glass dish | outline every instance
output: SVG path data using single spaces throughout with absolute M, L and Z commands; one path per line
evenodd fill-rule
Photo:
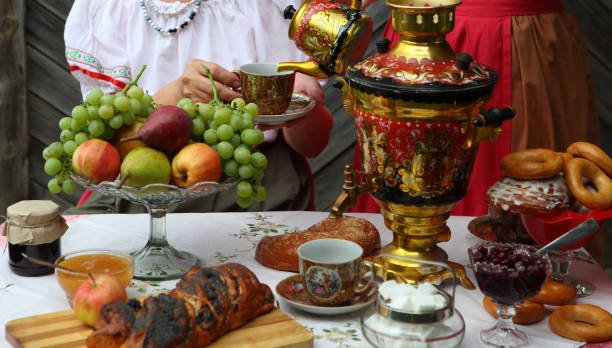
M 490 242 L 478 244 L 467 249 L 471 267 L 475 277 L 480 291 L 498 305 L 498 320 L 495 326 L 480 332 L 481 340 L 486 344 L 498 347 L 514 347 L 526 345 L 528 340 L 527 334 L 516 327 L 512 320 L 516 313 L 514 307 L 520 305 L 523 301 L 536 295 L 541 289 L 550 271 L 550 265 L 547 255 L 536 254 L 536 249 L 530 246 L 513 243 L 499 243 Z
M 370 306 L 361 319 L 362 332 L 369 343 L 376 347 L 382 348 L 387 347 L 418 347 L 429 348 L 456 347 L 460 345 L 463 340 L 465 333 L 465 323 L 463 318 L 459 311 L 455 309 L 450 317 L 444 319 L 438 322 L 432 323 L 414 324 L 401 322 L 379 314 L 376 306 Z
M 130 254 L 121 252 L 103 249 L 89 249 L 85 250 L 74 251 L 61 256 L 55 261 L 55 265 L 65 266 L 78 272 L 73 272 L 57 267 L 55 269 L 55 275 L 59 285 L 64 291 L 70 303 L 77 289 L 81 283 L 89 278 L 89 272 L 94 275 L 105 274 L 111 275 L 117 277 L 124 287 L 129 286 L 134 274 L 134 258 Z
M 150 219 L 150 231 L 148 241 L 142 249 L 132 252 L 134 259 L 135 267 L 134 278 L 146 280 L 160 280 L 177 279 L 183 276 L 189 269 L 198 264 L 198 260 L 196 256 L 190 253 L 178 250 L 168 243 L 166 236 L 166 224 L 165 219 L 168 206 L 172 204 L 177 204 L 198 197 L 206 197 L 234 186 L 239 181 L 235 178 L 230 178 L 222 182 L 200 182 L 188 187 L 181 187 L 173 185 L 157 184 L 152 184 L 142 187 L 119 186 L 119 179 L 112 182 L 105 181 L 97 184 L 92 183 L 73 173 L 70 177 L 77 183 L 90 190 L 99 192 L 104 195 L 116 197 L 144 205 L 149 213 Z
M 373 346 L 381 348 L 392 347 L 422 347 L 426 348 L 443 347 L 455 347 L 460 345 L 465 335 L 465 323 L 460 313 L 454 307 L 455 290 L 458 279 L 452 267 L 444 262 L 417 259 L 410 257 L 387 254 L 380 254 L 371 262 L 375 263 L 377 258 L 395 258 L 413 262 L 418 262 L 448 269 L 453 276 L 452 290 L 449 294 L 439 286 L 432 284 L 435 290 L 429 294 L 442 297 L 443 301 L 439 307 L 431 307 L 432 302 L 425 306 L 426 310 L 419 310 L 406 303 L 425 294 L 415 292 L 411 295 L 395 287 L 383 289 L 386 283 L 380 284 L 381 279 L 376 277 L 378 288 L 375 305 L 369 307 L 367 311 L 361 316 L 361 325 L 364 336 Z M 400 307 L 396 306 L 394 301 L 404 304 Z M 432 290 L 425 290 L 426 293 Z

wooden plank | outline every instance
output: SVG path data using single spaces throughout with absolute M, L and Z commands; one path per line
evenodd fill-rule
M 35 94 L 29 92 L 28 98 L 29 132 L 30 136 L 39 141 L 47 145 L 51 143 L 59 140 L 60 131 L 59 126 L 59 120 L 66 115 L 56 108 L 49 102 L 42 99 Z
M 30 92 L 35 94 L 40 98 L 49 102 L 54 105 L 57 109 L 66 114 L 70 114 L 73 107 L 82 101 L 79 83 L 66 69 L 52 61 L 39 51 L 30 46 L 27 47 L 29 73 L 28 78 L 28 87 Z
M 27 100 L 25 79 L 27 75 L 26 70 L 24 29 L 25 7 L 25 0 L 3 0 L 0 4 L 0 20 L 2 29 L 0 33 L 0 89 L 0 190 L 0 212 L 4 212 L 8 206 L 27 197 L 28 191 L 28 168 L 27 157 L 28 143 Z
M 65 22 L 74 1 L 75 0 L 28 0 L 28 2 L 34 2 L 38 5 L 47 9 L 51 13 L 58 18 Z
M 28 0 L 26 9 L 28 14 L 26 18 L 25 36 L 27 44 L 40 52 L 49 59 L 53 61 L 59 66 L 63 68 L 68 72 L 68 65 L 65 58 L 65 48 L 63 34 L 65 24 L 65 20 L 53 14 L 53 12 L 36 1 Z
M 344 166 L 347 164 L 352 164 L 354 153 L 354 146 L 351 146 L 334 160 L 329 162 L 328 165 L 315 176 L 314 180 L 320 183 L 324 181 L 325 185 L 315 185 L 315 207 L 317 211 L 330 211 L 331 207 L 342 191 L 342 186 L 344 182 Z
M 13 346 L 21 348 L 64 347 L 78 348 L 85 347 L 85 341 L 92 330 L 77 319 L 72 310 L 39 315 L 13 320 L 6 324 L 6 338 Z M 313 336 L 311 332 L 279 309 L 275 309 L 248 322 L 241 327 L 226 334 L 208 346 L 212 348 L 231 347 L 250 347 L 273 348 L 277 347 L 294 348 L 305 348 L 313 346 Z

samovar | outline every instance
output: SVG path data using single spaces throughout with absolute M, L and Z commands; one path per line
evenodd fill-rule
M 335 80 L 335 86 L 342 89 L 344 109 L 354 116 L 363 170 L 358 173 L 346 165 L 344 190 L 332 208 L 331 217 L 341 216 L 345 208 L 354 203 L 358 195 L 369 192 L 380 207 L 386 225 L 394 234 L 392 242 L 382 248 L 381 253 L 431 261 L 446 262 L 453 268 L 465 288 L 474 288 L 462 265 L 449 261 L 446 252 L 436 245 L 451 240 L 451 233 L 446 222 L 454 205 L 466 194 L 480 141 L 493 141 L 500 136 L 502 122 L 515 116 L 511 108 L 491 109 L 483 113 L 484 106 L 491 96 L 498 75 L 493 69 L 475 61 L 466 53 L 456 54 L 444 38 L 453 29 L 455 8 L 462 2 L 457 0 L 385 0 L 390 7 L 393 28 L 400 36 L 399 42 L 391 48 L 387 39 L 377 42 L 378 53 L 359 62 L 364 52 L 353 52 L 346 47 L 364 48 L 364 40 L 371 37 L 371 20 L 365 12 L 357 10 L 361 1 L 353 1 L 351 7 L 324 0 L 305 0 L 298 10 L 287 8 L 285 16 L 292 19 L 289 34 L 298 47 L 318 63 L 281 63 L 278 70 L 294 70 L 316 76 L 346 73 Z M 399 279 L 412 284 L 426 281 L 436 283 L 453 276 L 450 271 L 441 267 L 394 258 L 378 258 L 376 264 L 377 274 L 384 279 Z M 336 53 L 334 58 L 343 60 L 330 69 L 329 51 Z M 336 38 L 331 43 L 316 38 Z M 320 47 L 331 47 L 336 49 L 325 51 Z M 327 60 L 316 59 L 325 55 Z

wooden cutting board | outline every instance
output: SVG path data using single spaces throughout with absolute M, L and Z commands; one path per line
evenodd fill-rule
M 31 348 L 46 347 L 61 348 L 86 347 L 85 340 L 92 330 L 77 319 L 72 310 L 68 310 L 40 315 L 13 320 L 6 324 L 6 339 L 15 347 Z M 313 336 L 311 332 L 279 309 L 275 309 L 248 322 L 241 327 L 226 334 L 211 344 L 206 348 L 236 347 L 287 348 L 300 348 L 313 347 Z

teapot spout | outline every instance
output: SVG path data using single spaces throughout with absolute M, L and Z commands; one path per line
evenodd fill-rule
M 294 71 L 302 73 L 313 77 L 320 78 L 325 78 L 329 77 L 319 66 L 316 62 L 308 61 L 306 62 L 287 62 L 279 63 L 277 71 L 281 72 L 282 71 Z

